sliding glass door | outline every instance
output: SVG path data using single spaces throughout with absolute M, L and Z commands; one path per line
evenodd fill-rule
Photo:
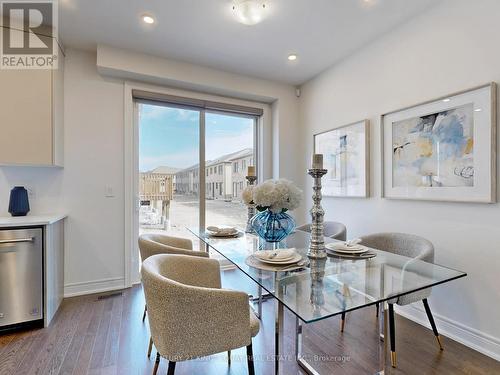
M 201 111 L 198 110 L 145 103 L 140 103 L 138 107 L 139 113 L 139 233 L 148 232 L 166 232 L 170 235 L 184 237 L 191 237 L 186 228 L 199 226 L 200 222 L 200 177 L 199 173 L 200 139 L 200 125 Z
M 246 222 L 246 209 L 241 200 L 241 192 L 246 185 L 245 176 L 249 165 L 256 165 L 256 132 L 257 116 L 192 107 L 152 101 L 138 101 L 136 106 L 138 113 L 139 162 L 139 233 L 150 232 L 160 232 L 179 237 L 191 238 L 196 249 L 200 245 L 186 228 L 210 225 L 230 225 L 244 227 Z
M 256 121 L 255 117 L 239 116 L 232 114 L 207 112 L 205 118 L 205 221 L 206 225 L 232 225 L 245 228 L 247 216 L 246 208 L 241 200 L 241 193 L 246 184 L 247 167 L 255 165 L 255 137 Z

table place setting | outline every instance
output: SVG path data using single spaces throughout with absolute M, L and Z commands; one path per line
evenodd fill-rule
M 309 260 L 298 253 L 295 248 L 291 248 L 287 249 L 267 250 L 260 250 L 247 257 L 246 262 L 249 266 L 263 270 L 278 271 L 289 271 L 302 268 L 309 264 Z
M 355 239 L 342 242 L 337 242 L 329 243 L 325 245 L 328 255 L 352 259 L 367 259 L 375 257 L 376 253 L 372 251 L 368 248 L 360 244 L 361 240 L 359 239 Z
M 206 231 L 207 235 L 211 237 L 224 238 L 233 238 L 238 237 L 242 235 L 242 231 L 238 230 L 238 228 L 230 226 L 207 226 Z

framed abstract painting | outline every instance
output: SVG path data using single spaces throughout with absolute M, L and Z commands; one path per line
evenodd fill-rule
M 382 136 L 382 196 L 386 198 L 442 201 L 494 203 L 496 199 L 496 84 L 493 83 L 385 114 L 381 116 Z
M 314 153 L 323 154 L 324 162 L 324 168 L 328 170 L 327 174 L 322 178 L 322 190 L 323 196 L 342 197 L 369 197 L 369 120 L 363 120 L 358 122 L 320 133 L 314 135 Z

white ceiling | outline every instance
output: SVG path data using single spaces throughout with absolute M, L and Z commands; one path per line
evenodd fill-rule
M 301 84 L 383 34 L 408 21 L 437 2 L 436 0 L 268 0 L 268 17 L 262 23 L 252 26 L 241 25 L 233 17 L 230 0 L 60 0 L 60 16 L 59 21 L 61 38 L 64 46 L 92 50 L 100 43 L 154 55 L 216 68 L 231 72 L 294 84 Z M 153 14 L 157 21 L 154 25 L 146 25 L 139 18 L 144 13 Z M 289 63 L 287 56 L 291 53 L 298 53 L 298 60 Z

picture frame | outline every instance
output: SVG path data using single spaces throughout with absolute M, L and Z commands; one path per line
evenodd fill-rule
M 322 132 L 313 135 L 313 152 L 323 154 L 324 162 L 324 168 L 329 171 L 322 179 L 322 193 L 324 197 L 347 197 L 364 198 L 369 197 L 370 193 L 369 169 L 370 161 L 370 121 L 365 119 Z
M 496 128 L 497 124 L 496 83 L 492 82 L 487 84 L 420 103 L 384 114 L 380 118 L 381 132 L 382 198 L 401 199 L 458 202 L 496 203 Z

